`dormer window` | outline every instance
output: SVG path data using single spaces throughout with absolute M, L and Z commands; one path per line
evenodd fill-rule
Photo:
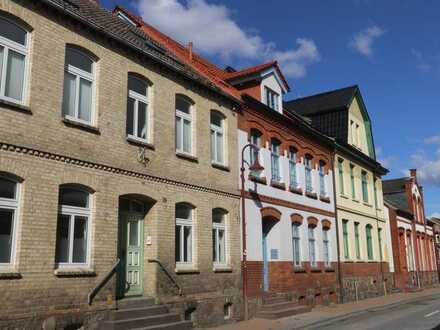
M 265 87 L 265 89 L 266 105 L 267 105 L 271 108 L 278 111 L 279 109 L 279 94 L 267 87 Z

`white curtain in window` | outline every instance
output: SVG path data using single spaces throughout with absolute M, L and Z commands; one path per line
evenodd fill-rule
M 91 115 L 92 93 L 92 83 L 83 79 L 80 79 L 80 90 L 79 103 L 80 101 L 79 108 L 79 118 L 85 121 L 90 122 L 91 120 Z
M 185 119 L 183 119 L 183 151 L 189 153 L 191 152 L 191 122 Z
M 5 93 L 6 96 L 20 101 L 22 100 L 24 82 L 25 56 L 9 49 L 6 78 Z
M 64 85 L 64 94 L 63 107 L 63 111 L 65 115 L 74 116 L 75 109 L 76 89 L 76 80 L 75 76 L 71 74 L 66 72 L 65 74 Z
M 147 123 L 148 118 L 147 113 L 147 105 L 144 103 L 139 101 L 138 104 L 138 127 L 137 131 L 138 137 L 139 137 L 143 139 L 147 139 L 147 129 L 148 121 Z

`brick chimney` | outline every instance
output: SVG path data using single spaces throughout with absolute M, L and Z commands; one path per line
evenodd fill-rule
M 417 180 L 417 169 L 410 169 L 410 177 L 413 178 L 415 179 L 413 180 Z
M 188 43 L 189 57 L 189 62 L 192 62 L 193 60 L 193 43 L 191 42 Z

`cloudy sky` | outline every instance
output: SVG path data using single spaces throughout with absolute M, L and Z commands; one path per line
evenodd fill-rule
M 399 177 L 407 174 L 408 168 L 417 167 L 425 192 L 425 204 L 427 215 L 440 214 L 440 40 L 439 1 L 377 0 L 309 1 L 276 0 L 268 1 L 239 0 L 101 0 L 102 4 L 110 9 L 119 4 L 142 16 L 145 21 L 184 43 L 192 41 L 197 51 L 220 66 L 231 65 L 238 68 L 276 59 L 280 62 L 292 88 L 286 99 L 290 99 L 354 84 L 359 84 L 373 123 L 375 143 L 379 160 L 391 171 L 387 178 Z

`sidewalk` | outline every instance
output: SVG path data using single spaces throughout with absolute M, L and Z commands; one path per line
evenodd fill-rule
M 330 306 L 318 306 L 308 313 L 284 318 L 277 320 L 254 319 L 247 321 L 239 322 L 214 328 L 212 330 L 283 330 L 304 329 L 310 326 L 315 326 L 339 319 L 349 317 L 365 311 L 369 309 L 382 308 L 387 307 L 409 301 L 422 299 L 429 296 L 440 295 L 440 288 L 433 288 L 422 291 L 413 293 L 398 293 L 386 296 L 368 299 L 356 302 L 344 304 L 337 304 Z

